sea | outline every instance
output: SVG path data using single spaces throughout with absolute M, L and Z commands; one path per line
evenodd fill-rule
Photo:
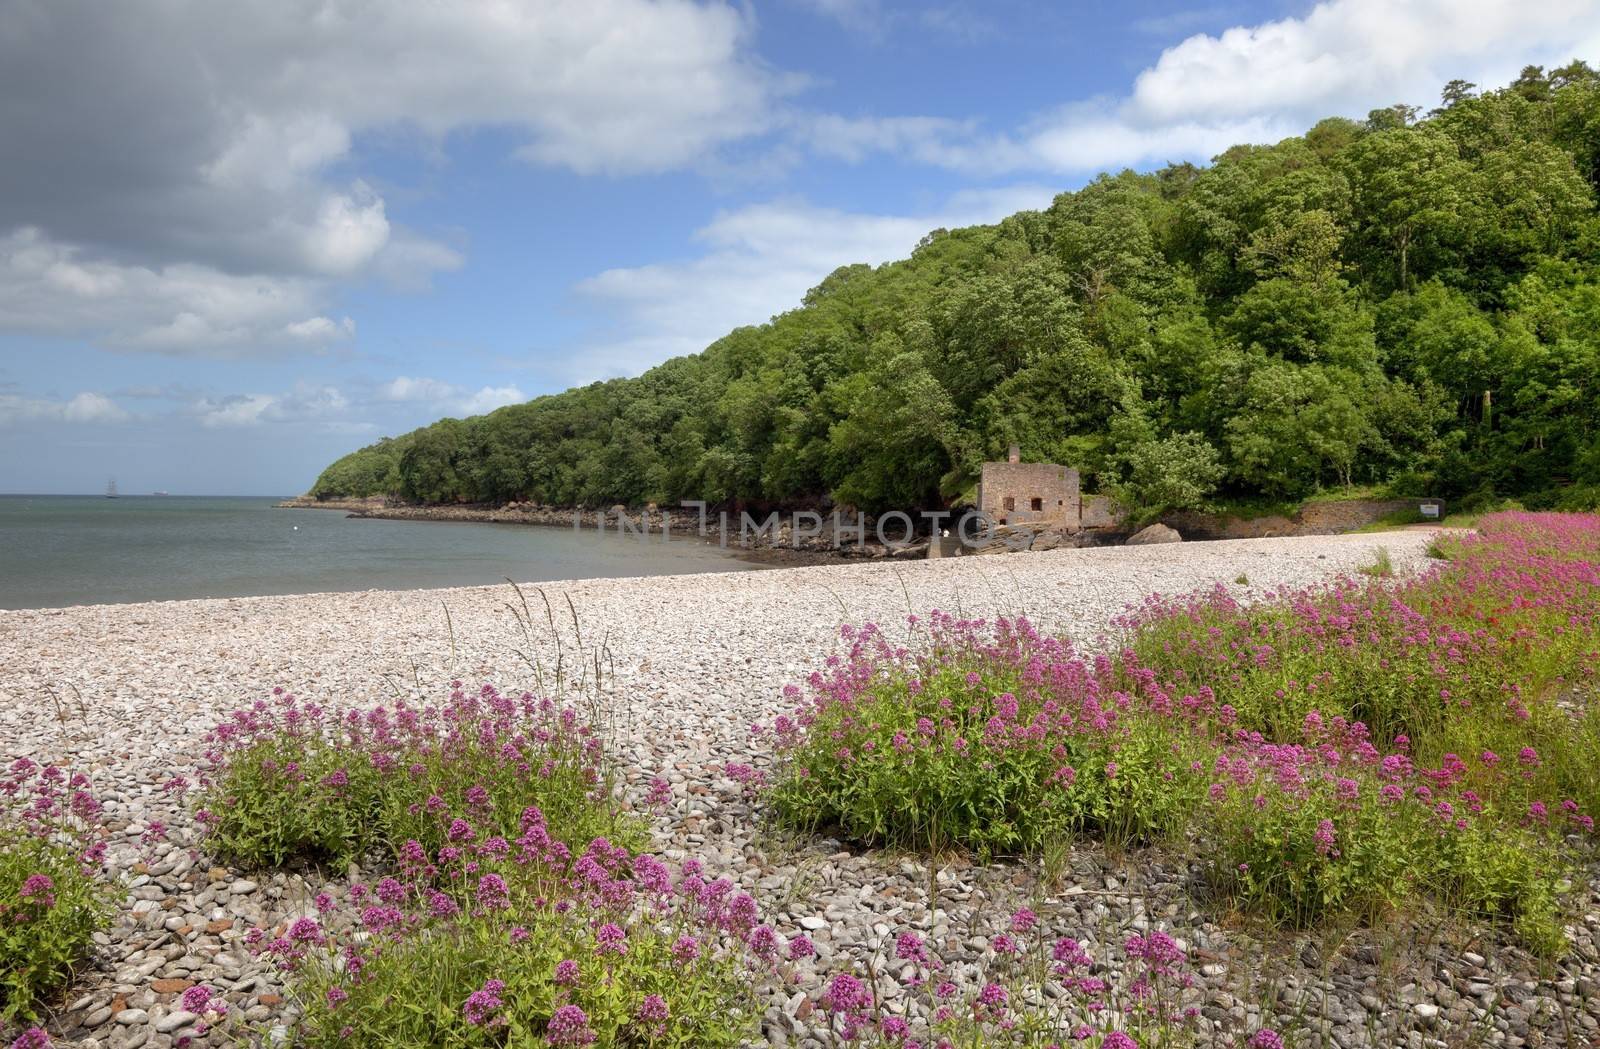
M 276 508 L 277 497 L 105 496 L 0 495 L 0 609 L 343 591 L 395 590 L 554 580 L 751 570 L 762 566 L 694 538 L 651 536 L 644 540 L 595 530 L 485 523 L 350 519 L 344 511 Z

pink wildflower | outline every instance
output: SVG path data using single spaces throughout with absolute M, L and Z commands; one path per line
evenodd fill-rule
M 571 1004 L 562 1006 L 554 1011 L 547 1025 L 546 1034 L 547 1041 L 552 1045 L 561 1046 L 578 1046 L 592 1044 L 598 1035 L 590 1028 L 587 1015 L 581 1007 Z
M 497 1025 L 504 1020 L 499 1015 L 505 1004 L 499 995 L 505 990 L 505 982 L 495 979 L 490 979 L 478 990 L 469 995 L 463 1007 L 463 1014 L 468 1023 L 477 1026 Z
M 180 999 L 181 1008 L 185 1011 L 198 1014 L 205 1013 L 213 998 L 213 990 L 202 983 L 188 988 L 184 991 Z

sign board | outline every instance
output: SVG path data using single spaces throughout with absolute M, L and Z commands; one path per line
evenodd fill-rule
M 1437 519 L 1440 514 L 1440 505 L 1436 503 L 1422 503 L 1419 508 L 1423 517 L 1433 519 Z

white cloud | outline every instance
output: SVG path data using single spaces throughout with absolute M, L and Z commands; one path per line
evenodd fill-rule
M 375 258 L 388 242 L 391 228 L 385 213 L 385 202 L 359 182 L 351 194 L 332 195 L 324 199 L 313 227 L 306 232 L 305 247 L 307 261 L 315 272 L 336 276 L 353 275 Z
M 379 397 L 385 400 L 401 402 L 441 400 L 454 395 L 456 388 L 439 380 L 428 378 L 415 378 L 407 376 L 400 376 L 379 387 Z
M 799 120 L 797 134 L 816 152 L 851 162 L 858 162 L 877 152 L 901 154 L 923 163 L 954 166 L 964 160 L 966 146 L 977 131 L 976 122 L 932 117 L 871 117 L 849 118 L 833 114 L 820 114 Z
M 56 242 L 34 227 L 0 235 L 0 329 L 99 339 L 112 347 L 178 354 L 230 356 L 270 349 L 324 347 L 352 336 L 354 325 L 348 318 L 335 322 L 320 312 L 327 289 L 318 281 L 299 277 L 236 275 L 198 264 L 178 263 L 155 267 L 84 258 L 82 250 Z
M 390 402 L 424 404 L 436 411 L 460 417 L 482 414 L 506 405 L 525 401 L 529 398 L 516 386 L 482 387 L 475 391 L 437 379 L 422 377 L 399 376 L 378 388 L 378 399 Z
M 1561 0 L 1535 5 L 1509 0 L 1324 0 L 1304 15 L 1192 36 L 1165 50 L 1154 64 L 1139 73 L 1126 93 L 1069 102 L 1008 133 L 980 135 L 952 122 L 926 118 L 814 119 L 804 133 L 817 149 L 850 159 L 876 146 L 925 162 L 978 173 L 1045 171 L 1080 173 L 1177 160 L 1205 160 L 1234 144 L 1269 142 L 1300 133 L 1327 115 L 1363 117 L 1372 109 L 1400 102 L 1428 107 L 1448 80 L 1459 77 L 1485 86 L 1506 84 L 1527 64 L 1552 65 L 1600 53 L 1600 0 Z M 1141 28 L 1177 28 L 1182 19 L 1161 19 Z M 1220 17 L 1222 8 L 1195 14 Z
M 97 392 L 83 391 L 66 400 L 25 397 L 17 394 L 0 393 L 0 425 L 31 421 L 60 422 L 79 424 L 99 424 L 123 422 L 132 417 L 108 396 Z
M 482 414 L 503 406 L 522 402 L 528 400 L 527 396 L 519 389 L 513 385 L 495 387 L 485 386 L 470 394 L 462 402 L 462 413 L 468 415 Z
M 1184 160 L 1207 160 L 1234 144 L 1273 142 L 1305 130 L 1307 123 L 1271 113 L 1227 122 L 1184 121 L 1150 128 L 1129 122 L 1114 110 L 1094 103 L 1068 107 L 1034 124 L 1023 145 L 1005 142 L 963 154 L 960 167 L 1016 166 L 1043 167 L 1058 171 L 1095 172 L 1148 163 Z
M 1196 35 L 1165 51 L 1155 65 L 1139 74 L 1125 110 L 1130 119 L 1156 125 L 1255 119 L 1265 112 L 1321 114 L 1400 101 L 1432 103 L 1440 86 L 1453 76 L 1502 80 L 1513 74 L 1531 52 L 1555 51 L 1564 57 L 1576 57 L 1597 35 L 1600 6 L 1590 0 L 1561 0 L 1533 5 L 1505 0 L 1329 0 L 1314 7 L 1307 16 L 1230 29 L 1218 36 Z
M 706 251 L 692 260 L 607 270 L 579 284 L 578 293 L 599 303 L 617 320 L 616 328 L 555 372 L 555 379 L 572 382 L 632 373 L 671 357 L 698 351 L 736 326 L 765 322 L 777 313 L 799 306 L 805 293 L 840 265 L 864 262 L 875 265 L 906 256 L 929 230 L 992 222 L 1022 209 L 1044 207 L 1054 192 L 1041 186 L 1022 185 L 956 194 L 939 207 L 908 215 L 872 215 L 822 208 L 799 201 L 778 201 L 723 213 L 695 235 Z
M 345 317 L 337 323 L 328 317 L 320 315 L 286 325 L 284 330 L 286 334 L 295 339 L 314 343 L 327 342 L 355 335 L 355 323 L 351 318 Z
M 128 418 L 128 414 L 106 395 L 93 392 L 80 392 L 65 404 L 62 409 L 62 416 L 65 421 L 78 423 L 111 422 L 123 421 Z
M 1508 83 L 1525 63 L 1554 64 L 1600 51 L 1600 1 L 1564 0 L 1532 5 L 1506 0 L 1325 0 L 1302 17 L 1232 28 L 1216 36 L 1197 34 L 1166 50 L 1155 64 L 1139 74 L 1128 96 L 1114 103 L 1069 109 L 1041 122 L 1024 141 L 1028 150 L 1056 169 L 1082 169 L 1182 157 L 1209 156 L 1237 142 L 1261 142 L 1299 133 L 1316 120 L 1329 115 L 1364 116 L 1370 109 L 1401 102 L 1425 106 L 1434 102 L 1443 83 L 1459 77 L 1485 85 Z

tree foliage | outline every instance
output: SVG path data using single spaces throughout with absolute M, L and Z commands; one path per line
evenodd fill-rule
M 448 419 L 352 453 L 328 467 L 311 490 L 317 496 L 388 494 L 420 502 L 532 500 L 558 506 L 700 499 L 744 505 L 812 504 L 830 498 L 872 511 L 950 505 L 970 492 L 982 462 L 1019 443 L 1025 457 L 1080 466 L 1089 482 L 1146 511 L 1201 504 L 1216 493 L 1294 498 L 1334 485 L 1393 483 L 1443 496 L 1486 491 L 1555 503 L 1563 489 L 1600 484 L 1600 75 L 1578 61 L 1550 72 L 1531 66 L 1507 89 L 1483 93 L 1454 80 L 1426 118 L 1408 105 L 1374 111 L 1364 123 L 1332 118 L 1272 146 L 1234 146 L 1205 168 L 1183 163 L 1149 174 L 1104 175 L 1039 212 L 1022 212 L 992 226 L 930 232 L 905 261 L 841 267 L 808 293 L 799 308 L 632 378 L 593 384 L 465 420 Z

